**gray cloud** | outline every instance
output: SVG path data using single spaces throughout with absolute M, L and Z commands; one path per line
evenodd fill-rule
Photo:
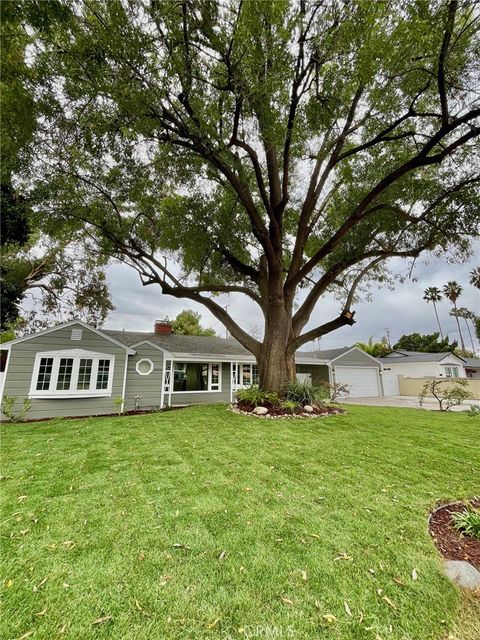
M 424 289 L 429 286 L 441 287 L 449 280 L 456 280 L 465 288 L 458 304 L 480 313 L 480 294 L 468 282 L 469 273 L 478 261 L 478 255 L 466 264 L 448 264 L 438 259 L 431 259 L 429 264 L 419 263 L 412 276 L 417 280 L 407 280 L 402 284 L 398 283 L 394 291 L 372 288 L 371 301 L 355 305 L 357 323 L 352 327 L 346 327 L 324 337 L 321 341 L 322 349 L 352 344 L 357 341 L 366 341 L 371 335 L 376 340 L 381 339 L 388 327 L 393 341 L 403 334 L 412 332 L 429 333 L 437 330 L 433 307 L 422 299 Z M 122 264 L 113 264 L 108 269 L 108 277 L 116 310 L 107 320 L 105 328 L 145 331 L 151 331 L 155 320 L 165 316 L 173 318 L 183 309 L 190 308 L 201 313 L 204 325 L 214 327 L 219 335 L 225 335 L 225 328 L 201 305 L 163 295 L 158 285 L 142 287 L 136 271 Z M 229 305 L 229 311 L 242 328 L 251 331 L 254 326 L 261 327 L 263 323 L 261 313 L 253 302 L 240 295 L 218 296 L 217 301 L 224 306 Z M 339 309 L 339 302 L 332 296 L 326 296 L 317 307 L 308 326 L 312 327 L 334 317 Z M 455 319 L 449 316 L 450 302 L 443 300 L 437 305 L 444 333 L 457 340 L 459 336 Z M 468 334 L 461 323 L 467 348 L 469 344 Z M 398 261 L 394 268 L 404 269 L 406 264 Z M 478 340 L 474 344 L 478 349 Z

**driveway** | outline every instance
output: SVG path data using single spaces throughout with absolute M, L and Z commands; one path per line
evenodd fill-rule
M 341 403 L 374 406 L 386 406 L 423 409 L 432 410 L 438 410 L 438 402 L 433 398 L 426 398 L 421 408 L 419 405 L 418 398 L 414 396 L 402 396 L 377 397 L 348 398 L 339 400 Z M 469 409 L 471 405 L 480 404 L 480 400 L 467 400 L 461 405 L 457 407 L 452 407 L 450 411 L 464 411 Z

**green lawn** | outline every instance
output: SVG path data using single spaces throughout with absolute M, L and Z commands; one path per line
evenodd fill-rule
M 2 595 L 4 606 L 0 631 L 1 639 L 112 638 L 127 640 L 234 638 L 417 640 L 476 636 L 474 616 L 469 613 L 454 633 L 461 605 L 460 593 L 442 576 L 440 560 L 426 531 L 426 515 L 437 499 L 457 499 L 478 493 L 480 473 L 479 421 L 460 414 L 444 414 L 415 410 L 348 406 L 348 415 L 300 421 L 264 421 L 231 414 L 222 405 L 133 417 L 72 420 L 2 426 Z

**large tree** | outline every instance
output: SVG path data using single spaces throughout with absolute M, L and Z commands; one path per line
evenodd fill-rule
M 307 342 L 355 322 L 353 306 L 361 281 L 388 279 L 385 265 L 390 257 L 415 258 L 428 251 L 468 253 L 467 236 L 478 228 L 478 148 L 480 101 L 475 87 L 479 72 L 478 16 L 473 3 L 426 1 L 402 3 L 301 0 L 263 2 L 235 0 L 156 1 L 86 0 L 80 3 L 64 2 L 61 22 L 30 26 L 38 45 L 29 52 L 33 68 L 39 71 L 34 94 L 43 110 L 43 125 L 36 138 L 37 159 L 29 177 L 36 176 L 36 189 L 51 195 L 49 218 L 54 225 L 82 225 L 104 251 L 136 268 L 144 285 L 159 285 L 164 293 L 204 304 L 257 359 L 262 388 L 277 389 L 294 374 L 294 352 Z M 214 296 L 224 293 L 243 294 L 259 306 L 265 321 L 264 340 L 258 340 L 240 327 Z M 339 313 L 311 326 L 311 314 L 330 290 L 339 296 Z
M 172 329 L 174 334 L 183 335 L 211 336 L 215 336 L 216 334 L 215 330 L 211 328 L 205 328 L 201 326 L 201 314 L 192 310 L 187 309 L 180 312 L 172 322 Z
M 440 332 L 435 332 L 431 334 L 424 334 L 414 333 L 401 336 L 398 341 L 392 348 L 395 349 L 410 351 L 431 353 L 448 352 L 453 352 L 459 346 L 457 341 L 450 343 L 448 336 L 439 340 Z
M 106 259 L 85 239 L 82 228 L 77 225 L 62 225 L 50 224 L 43 211 L 43 196 L 40 189 L 35 195 L 29 188 L 29 176 L 36 129 L 43 126 L 43 117 L 47 105 L 34 96 L 36 83 L 43 77 L 41 69 L 31 67 L 26 54 L 32 42 L 31 31 L 37 29 L 52 29 L 68 15 L 60 3 L 54 1 L 47 3 L 5 1 L 0 3 L 2 89 L 0 97 L 0 137 L 1 239 L 2 263 L 0 270 L 1 297 L 0 302 L 0 331 L 20 330 L 33 331 L 50 323 L 77 317 L 96 325 L 102 324 L 109 312 L 113 309 L 104 271 Z M 13 184 L 15 176 L 23 171 L 28 178 L 20 190 Z

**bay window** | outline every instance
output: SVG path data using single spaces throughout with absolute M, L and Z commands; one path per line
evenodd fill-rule
M 111 395 L 113 379 L 114 362 L 115 356 L 75 349 L 66 351 L 59 351 L 48 353 L 37 353 L 35 361 L 29 397 L 47 398 L 68 397 L 98 397 Z

